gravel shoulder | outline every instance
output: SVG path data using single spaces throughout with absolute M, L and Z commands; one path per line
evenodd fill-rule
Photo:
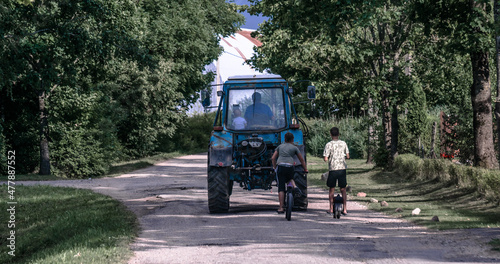
M 400 219 L 396 219 L 366 209 L 363 205 L 348 201 L 348 216 L 335 219 L 325 213 L 328 206 L 327 191 L 317 188 L 309 188 L 309 206 L 307 211 L 293 212 L 292 221 L 286 221 L 285 216 L 276 214 L 277 204 L 277 195 L 275 187 L 271 192 L 258 190 L 249 192 L 235 185 L 231 199 L 231 208 L 228 214 L 209 214 L 207 202 L 206 177 L 207 154 L 198 154 L 172 159 L 138 171 L 112 178 L 64 181 L 17 182 L 26 185 L 44 184 L 91 189 L 121 201 L 138 216 L 141 229 L 139 236 L 131 246 L 135 256 L 129 260 L 129 264 L 144 263 L 360 263 L 500 263 L 500 252 L 491 251 L 487 243 L 493 238 L 500 238 L 499 228 L 437 231 L 417 226 Z

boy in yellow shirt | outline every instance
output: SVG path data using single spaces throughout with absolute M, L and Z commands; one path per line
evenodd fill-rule
M 323 155 L 324 157 L 324 161 L 329 163 L 329 175 L 327 181 L 327 185 L 330 189 L 329 190 L 329 197 L 330 207 L 328 213 L 333 215 L 334 203 L 334 193 L 337 182 L 339 187 L 342 194 L 343 202 L 343 210 L 342 214 L 347 216 L 346 201 L 346 188 L 347 184 L 346 175 L 346 168 L 347 170 L 346 159 L 350 158 L 347 143 L 339 139 L 340 134 L 338 127 L 331 127 L 330 133 L 332 140 L 326 144 Z

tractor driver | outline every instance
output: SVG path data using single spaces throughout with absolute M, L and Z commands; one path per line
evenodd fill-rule
M 253 104 L 247 107 L 245 113 L 244 117 L 248 122 L 249 125 L 269 125 L 269 121 L 274 120 L 274 116 L 272 111 L 271 111 L 270 107 L 265 104 L 261 103 L 261 94 L 255 91 L 252 96 Z

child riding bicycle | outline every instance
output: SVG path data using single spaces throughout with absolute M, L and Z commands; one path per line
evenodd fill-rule
M 308 172 L 306 163 L 300 151 L 293 143 L 294 137 L 292 133 L 289 132 L 285 134 L 285 143 L 278 146 L 272 157 L 272 161 L 273 167 L 277 172 L 277 177 L 279 197 L 279 209 L 276 211 L 279 213 L 284 213 L 285 187 L 286 183 L 290 182 L 293 186 L 295 193 L 302 194 L 299 188 L 297 187 L 293 178 L 295 170 L 294 167 L 294 156 L 297 156 L 306 174 Z

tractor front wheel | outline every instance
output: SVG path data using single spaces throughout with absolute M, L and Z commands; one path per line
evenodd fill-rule
M 229 185 L 231 181 L 229 180 L 228 169 L 223 167 L 218 167 L 208 166 L 208 179 L 207 177 L 208 184 L 208 201 L 209 209 L 210 213 L 223 213 L 228 212 L 229 206 L 230 187 Z

